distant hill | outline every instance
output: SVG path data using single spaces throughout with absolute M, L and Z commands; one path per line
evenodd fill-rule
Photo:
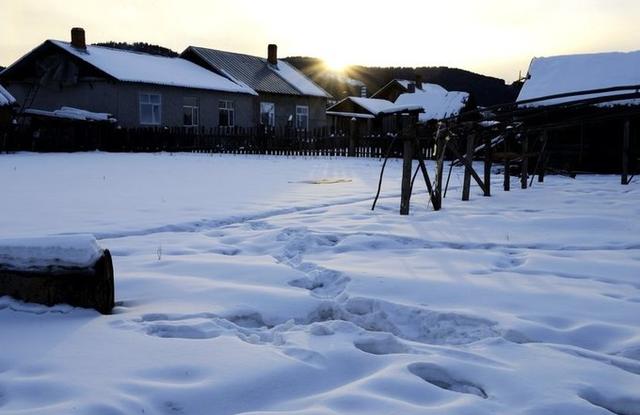
M 122 42 L 116 42 L 110 41 L 108 42 L 96 43 L 93 45 L 99 46 L 103 46 L 118 49 L 128 50 L 150 54 L 154 55 L 170 57 L 176 57 L 180 55 L 178 53 L 168 48 L 157 45 L 144 42 L 136 42 L 132 43 Z
M 376 67 L 354 66 L 347 69 L 344 76 L 338 76 L 323 68 L 322 61 L 316 58 L 304 57 L 288 57 L 284 59 L 300 70 L 338 99 L 351 95 L 360 95 L 360 89 L 362 85 L 366 86 L 370 95 L 395 78 L 401 79 L 414 80 L 417 74 L 422 76 L 423 82 L 438 84 L 451 91 L 463 91 L 473 93 L 479 106 L 490 106 L 515 101 L 521 87 L 520 83 L 507 84 L 504 80 L 475 73 L 460 69 L 444 67 Z

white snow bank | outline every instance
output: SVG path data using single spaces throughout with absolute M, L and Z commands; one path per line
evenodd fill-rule
M 530 78 L 526 80 L 518 97 L 518 101 L 534 99 L 552 95 L 613 87 L 630 86 L 640 85 L 640 51 L 624 53 L 620 52 L 571 55 L 534 58 L 530 64 L 529 73 Z M 628 90 L 554 99 L 533 103 L 525 105 L 532 107 L 566 103 L 578 100 L 637 92 L 637 90 Z
M 0 86 L 0 107 L 14 104 L 16 101 L 14 97 L 1 85 Z
M 56 236 L 32 238 L 0 239 L 0 264 L 11 269 L 31 269 L 51 266 L 62 267 L 87 267 L 93 265 L 103 252 L 93 235 L 75 235 L 73 236 Z
M 35 115 L 76 120 L 91 121 L 107 121 L 113 123 L 118 121 L 110 113 L 98 113 L 71 107 L 64 106 L 57 110 L 49 111 L 30 108 L 25 110 L 24 113 L 34 115 Z
M 453 116 L 458 115 L 466 105 L 469 98 L 469 94 L 465 92 L 453 91 L 450 92 L 438 85 L 432 84 L 423 84 L 422 89 L 416 89 L 415 93 L 405 93 L 400 95 L 394 103 L 398 106 L 419 106 L 423 108 L 425 112 L 419 115 L 420 122 L 426 122 L 432 120 L 438 120 Z
M 239 85 L 226 78 L 184 59 L 159 56 L 105 47 L 88 45 L 85 50 L 74 48 L 67 42 L 51 40 L 52 43 L 121 81 L 146 83 L 220 91 L 244 93 L 258 95 L 255 91 L 245 85 Z

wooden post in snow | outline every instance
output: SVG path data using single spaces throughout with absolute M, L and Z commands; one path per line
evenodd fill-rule
M 412 127 L 413 121 L 413 117 L 402 115 L 402 126 L 401 131 L 403 143 L 403 169 L 401 191 L 401 196 L 400 215 L 408 215 L 410 208 L 411 189 L 412 173 L 413 173 L 412 164 L 416 139 L 413 133 L 416 127 Z
M 630 131 L 630 121 L 625 119 L 624 126 L 623 138 L 622 149 L 622 168 L 621 185 L 628 185 L 629 183 L 628 177 L 629 171 L 629 153 Z
M 510 151 L 509 140 L 511 136 L 510 132 L 506 130 L 504 137 L 504 180 L 503 185 L 504 191 L 510 191 L 510 157 L 509 153 Z
M 521 175 L 521 189 L 527 189 L 528 173 L 528 137 L 526 133 L 522 133 L 522 152 Z
M 356 149 L 356 143 L 357 125 L 357 121 L 355 117 L 350 119 L 350 133 L 349 140 L 348 157 L 355 157 Z
M 436 179 L 435 190 L 434 194 L 435 196 L 434 207 L 437 203 L 438 208 L 435 210 L 440 210 L 442 207 L 442 181 L 444 160 L 445 154 L 446 138 L 439 134 L 436 138 L 436 150 L 435 154 L 436 162 Z
M 471 170 L 469 166 L 465 165 L 463 185 L 462 198 L 463 201 L 468 201 L 470 197 L 471 174 Z M 467 144 L 466 153 L 465 157 L 469 165 L 473 163 L 474 143 L 475 135 L 470 133 L 467 137 Z
M 484 183 L 485 187 L 484 196 L 487 197 L 491 196 L 491 176 L 492 160 L 492 156 L 491 137 L 487 135 L 484 139 L 485 150 L 484 167 Z

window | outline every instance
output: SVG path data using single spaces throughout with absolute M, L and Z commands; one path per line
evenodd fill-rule
M 219 125 L 225 127 L 233 127 L 235 124 L 235 114 L 234 105 L 233 101 L 229 101 L 221 100 L 219 103 Z
M 199 124 L 199 109 L 198 102 L 197 98 L 191 97 L 185 97 L 183 101 L 183 125 L 186 127 L 197 127 Z
M 145 93 L 140 93 L 139 100 L 140 124 L 151 125 L 161 125 L 161 94 Z
M 275 104 L 268 102 L 261 102 L 260 107 L 260 121 L 262 125 L 270 127 L 275 127 Z
M 296 129 L 301 129 L 308 130 L 309 110 L 308 106 L 296 106 Z

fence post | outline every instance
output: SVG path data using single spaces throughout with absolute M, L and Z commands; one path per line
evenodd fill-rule
M 629 152 L 630 130 L 630 122 L 627 118 L 624 123 L 623 141 L 622 150 L 622 168 L 621 185 L 628 185 L 629 183 L 628 177 L 629 169 Z
M 491 195 L 491 179 L 492 157 L 492 142 L 491 137 L 487 135 L 484 139 L 485 148 L 484 171 L 484 183 L 485 187 L 484 196 L 489 198 Z
M 471 172 L 470 168 L 468 166 L 472 164 L 473 160 L 474 144 L 475 135 L 470 133 L 467 137 L 467 146 L 465 158 L 467 159 L 469 165 L 465 165 L 463 186 L 462 199 L 464 201 L 468 201 L 470 198 Z
M 521 176 L 521 189 L 527 189 L 528 175 L 528 137 L 526 133 L 522 133 L 522 153 Z
M 504 140 L 504 180 L 503 185 L 504 191 L 510 191 L 510 157 L 509 150 L 510 152 L 509 140 L 511 136 L 510 131 L 505 131 Z
M 415 128 L 412 128 L 412 117 L 406 115 L 402 115 L 401 128 L 398 132 L 402 135 L 403 147 L 403 169 L 401 191 L 401 196 L 400 215 L 408 215 L 410 209 L 411 187 L 412 176 L 413 170 L 412 166 L 415 143 L 415 138 L 414 134 Z

